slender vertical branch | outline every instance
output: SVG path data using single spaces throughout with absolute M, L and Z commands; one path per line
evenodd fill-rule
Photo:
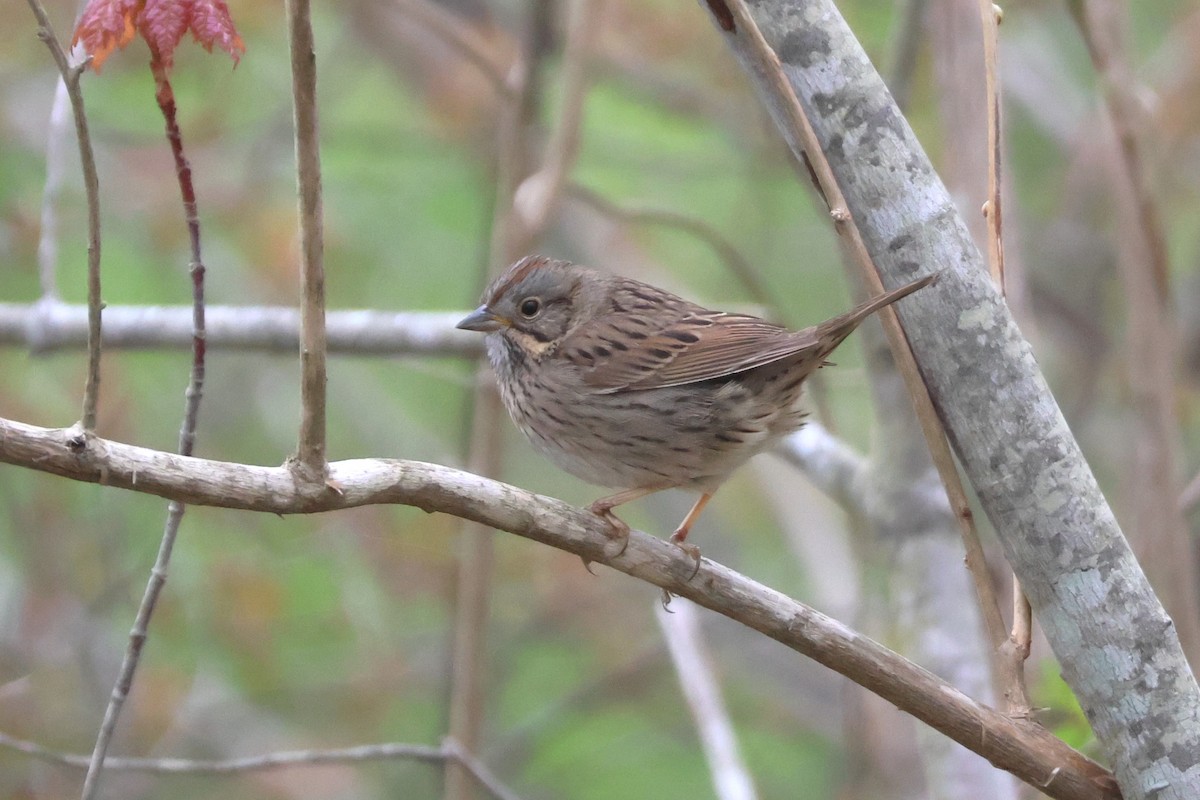
M 176 105 L 166 66 L 157 52 L 152 49 L 151 69 L 156 85 L 156 100 L 165 121 L 166 135 L 171 148 L 182 199 L 190 249 L 189 273 L 192 285 L 192 364 L 185 396 L 185 408 L 178 441 L 178 452 L 184 456 L 192 456 L 205 375 L 206 354 L 205 287 L 205 269 L 202 258 L 200 226 L 195 192 L 190 165 L 186 157 L 177 118 Z M 98 790 L 105 758 L 125 702 L 129 695 L 148 634 L 149 624 L 166 581 L 171 557 L 185 509 L 185 504 L 173 499 L 168 505 L 168 511 L 158 553 L 132 628 L 120 670 L 100 727 L 85 777 L 82 793 L 83 800 L 91 800 Z
M 478 750 L 483 717 L 486 636 L 494 569 L 494 541 L 492 529 L 485 525 L 469 521 L 463 525 L 459 540 L 459 570 L 457 582 L 448 725 L 449 737 L 458 742 L 463 752 L 472 753 Z M 489 243 L 482 283 L 508 258 L 512 196 L 516 186 L 526 173 L 528 152 L 527 138 L 533 101 L 529 96 L 538 83 L 530 76 L 538 70 L 542 49 L 540 38 L 531 32 L 527 35 L 524 50 L 507 77 L 513 101 L 502 105 L 502 117 L 498 126 L 496 157 L 496 181 Z M 469 468 L 478 474 L 493 476 L 499 472 L 503 411 L 498 394 L 484 368 L 480 369 L 471 402 L 471 420 L 467 459 Z M 473 783 L 461 763 L 445 763 L 443 797 L 447 800 L 469 800 L 473 793 Z M 549 0 L 540 0 L 531 11 L 531 31 L 551 7 Z
M 737 740 L 712 667 L 711 658 L 705 647 L 698 613 L 694 604 L 686 600 L 676 600 L 669 611 L 655 601 L 655 615 L 663 634 L 684 695 L 692 714 L 713 782 L 714 793 L 719 800 L 755 800 L 758 795 L 751 775 L 739 751 Z
M 508 264 L 538 241 L 562 195 L 562 189 L 577 154 L 585 86 L 585 63 L 590 46 L 595 0 L 579 0 L 573 14 L 563 59 L 564 83 L 563 113 L 536 173 L 528 169 L 530 145 L 540 99 L 540 72 L 555 1 L 541 0 L 532 6 L 523 54 L 511 74 L 513 103 L 506 103 L 499 135 L 497 182 L 489 263 L 494 268 Z M 464 527 L 455 628 L 454 674 L 451 693 L 450 734 L 470 753 L 477 749 L 482 721 L 484 654 L 483 641 L 491 592 L 493 535 L 488 527 L 471 523 Z M 488 475 L 495 474 L 500 454 L 499 432 L 504 414 L 498 395 L 488 379 L 482 378 L 474 396 L 471 449 L 468 461 L 473 471 Z M 460 764 L 447 762 L 445 800 L 466 800 L 472 787 Z
M 990 0 L 979 0 L 982 31 L 987 119 L 987 198 L 983 206 L 987 231 L 989 272 L 1000 293 L 1006 296 L 1006 277 L 1003 238 L 1002 189 L 1002 164 L 1003 148 L 1000 82 L 998 66 L 998 27 L 1002 19 L 1002 11 Z M 1025 682 L 1024 665 L 1031 648 L 1032 611 L 1018 580 L 1013 576 L 1013 618 L 1010 633 L 998 646 L 997 656 L 1005 665 L 999 675 L 1008 712 L 1015 716 L 1028 716 L 1031 708 Z
M 86 432 L 93 432 L 96 423 L 100 378 L 101 334 L 101 315 L 102 311 L 100 262 L 101 251 L 99 199 L 99 182 L 82 95 L 79 84 L 80 78 L 89 61 L 71 65 L 54 32 L 40 0 L 27 0 L 39 24 L 38 35 L 47 45 L 59 70 L 71 102 L 80 152 L 88 214 L 88 257 L 87 280 L 88 308 L 88 358 L 82 409 L 81 425 Z
M 457 742 L 462 752 L 473 755 L 479 751 L 486 691 L 485 677 L 488 673 L 486 658 L 486 640 L 494 571 L 494 531 L 486 525 L 471 522 L 464 525 L 460 538 L 459 558 L 451 670 L 451 689 L 448 726 L 449 738 Z M 468 469 L 477 474 L 492 475 L 497 474 L 502 452 L 503 411 L 496 389 L 488 384 L 490 377 L 479 374 L 480 383 L 474 397 Z M 450 759 L 445 765 L 444 797 L 448 800 L 466 800 L 474 795 L 473 780 L 463 764 Z
M 997 64 L 998 30 L 1002 11 L 989 0 L 979 0 L 982 25 L 987 115 L 988 159 L 988 191 L 984 212 L 988 225 L 988 263 L 993 280 L 1002 293 L 1005 285 L 1003 243 L 1001 175 L 1002 166 L 1001 105 Z
M 293 82 L 295 145 L 297 163 L 301 249 L 302 332 L 300 349 L 302 410 L 297 461 L 305 480 L 322 481 L 326 470 L 326 380 L 325 281 L 323 262 L 323 217 L 316 96 L 316 60 L 309 2 L 305 0 L 288 0 L 286 4 Z

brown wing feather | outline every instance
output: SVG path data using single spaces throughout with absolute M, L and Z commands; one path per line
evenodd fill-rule
M 751 316 L 711 311 L 659 289 L 632 280 L 624 281 L 614 292 L 611 312 L 591 320 L 586 327 L 567 335 L 559 352 L 582 369 L 585 384 L 603 393 L 668 387 L 725 377 L 810 351 L 814 352 L 813 364 L 819 364 L 868 314 L 903 297 L 934 280 L 929 276 L 866 301 L 852 310 L 813 327 L 794 332 Z
M 756 318 L 710 313 L 702 323 L 693 318 L 686 318 L 657 337 L 656 345 L 673 353 L 650 374 L 639 375 L 627 384 L 627 388 L 642 389 L 672 386 L 720 378 L 780 360 L 816 346 L 817 342 L 811 331 L 794 332 Z

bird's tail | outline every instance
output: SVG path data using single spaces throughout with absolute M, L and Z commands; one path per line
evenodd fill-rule
M 922 277 L 900 287 L 868 299 L 849 311 L 828 320 L 818 326 L 818 338 L 821 343 L 822 358 L 832 352 L 866 317 L 883 308 L 936 281 L 941 275 L 940 271 Z

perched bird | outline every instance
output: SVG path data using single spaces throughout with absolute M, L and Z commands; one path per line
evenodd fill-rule
M 480 306 L 457 325 L 462 329 L 487 332 L 486 347 L 507 411 L 535 448 L 561 468 L 585 481 L 621 490 L 591 503 L 590 510 L 608 520 L 623 551 L 630 529 L 611 509 L 665 488 L 698 490 L 700 497 L 670 538 L 700 564 L 699 548 L 685 543 L 688 532 L 717 488 L 743 463 L 801 426 L 805 416 L 798 403 L 804 379 L 826 363 L 825 359 L 869 314 L 931 283 L 936 273 L 868 300 L 852 310 L 813 327 L 793 331 L 749 315 L 709 310 L 652 285 L 533 254 L 514 263 L 486 289 Z

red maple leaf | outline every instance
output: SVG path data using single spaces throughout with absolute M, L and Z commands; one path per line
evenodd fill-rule
M 197 41 L 210 53 L 215 45 L 228 53 L 236 63 L 246 48 L 237 32 L 224 0 L 89 0 L 76 29 L 73 44 L 81 42 L 92 57 L 92 67 L 98 71 L 111 52 L 127 45 L 137 31 L 147 43 L 154 58 L 167 70 L 172 66 L 174 50 L 189 30 Z

